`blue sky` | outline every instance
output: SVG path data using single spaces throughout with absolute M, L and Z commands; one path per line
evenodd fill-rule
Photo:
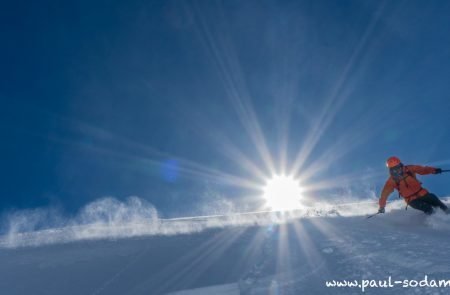
M 387 174 L 384 163 L 388 156 L 397 155 L 407 163 L 435 165 L 450 169 L 450 84 L 448 80 L 450 73 L 450 3 L 445 1 L 245 1 L 81 1 L 70 3 L 16 1 L 0 5 L 0 64 L 1 132 L 0 211 L 58 205 L 71 213 L 97 198 L 112 196 L 121 199 L 133 195 L 149 201 L 165 215 L 180 215 L 195 211 L 199 204 L 218 199 L 232 200 L 250 208 L 256 201 L 257 189 L 271 173 L 295 169 L 312 198 L 337 198 L 349 190 L 362 199 L 369 197 L 368 190 L 379 192 Z M 449 195 L 448 175 L 422 177 L 427 188 L 442 196 Z

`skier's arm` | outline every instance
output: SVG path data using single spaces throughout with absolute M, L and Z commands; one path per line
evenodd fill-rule
M 430 167 L 426 166 L 412 165 L 407 165 L 408 169 L 413 172 L 421 175 L 436 174 L 438 170 L 438 168 Z
M 379 206 L 380 208 L 384 208 L 386 205 L 387 199 L 392 192 L 393 192 L 395 187 L 391 180 L 392 179 L 388 179 L 385 184 L 382 191 L 381 196 L 379 200 Z

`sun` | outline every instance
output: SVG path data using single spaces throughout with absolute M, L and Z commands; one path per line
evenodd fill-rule
M 295 179 L 293 177 L 281 175 L 277 175 L 272 177 L 271 179 L 267 180 L 266 185 L 264 188 L 264 192 L 263 197 L 266 201 L 266 206 L 267 206 L 274 210 L 284 210 L 282 211 L 298 209 L 302 206 L 301 205 L 300 201 L 302 197 L 302 189 L 299 182 Z

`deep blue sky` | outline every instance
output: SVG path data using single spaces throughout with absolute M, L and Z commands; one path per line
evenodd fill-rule
M 299 174 L 311 174 L 306 184 L 322 188 L 309 192 L 312 197 L 325 196 L 337 198 L 349 189 L 362 198 L 367 198 L 369 188 L 379 192 L 387 174 L 384 165 L 386 157 L 396 154 L 408 163 L 436 165 L 450 168 L 450 1 L 269 1 L 12 1 L 0 5 L 0 67 L 1 129 L 0 211 L 43 206 L 60 206 L 71 212 L 100 197 L 111 196 L 122 199 L 133 194 L 146 199 L 167 215 L 185 214 L 206 202 L 223 197 L 249 204 L 253 201 L 245 197 L 257 193 L 237 184 L 245 181 L 262 182 L 245 164 L 250 160 L 258 170 L 268 175 L 263 154 L 262 136 L 275 166 L 281 166 L 280 154 L 287 149 L 286 162 L 290 166 L 301 151 L 305 156 Z M 428 188 L 440 195 L 450 194 L 449 175 L 423 177 Z

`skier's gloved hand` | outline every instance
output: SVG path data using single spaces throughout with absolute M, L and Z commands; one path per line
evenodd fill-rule
M 441 174 L 442 173 L 442 169 L 440 168 L 436 168 L 434 174 Z
M 378 213 L 385 213 L 385 208 L 384 207 L 380 207 L 378 211 Z

